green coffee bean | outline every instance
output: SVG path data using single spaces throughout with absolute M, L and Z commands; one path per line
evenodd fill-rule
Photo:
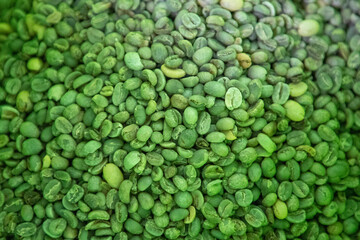
M 298 32 L 301 36 L 308 37 L 314 35 L 318 32 L 320 27 L 319 24 L 316 20 L 310 19 L 306 19 L 308 20 L 303 20 L 299 25 Z
M 288 99 L 290 95 L 290 86 L 285 83 L 280 82 L 278 83 L 277 83 L 274 89 L 274 91 L 272 95 L 272 99 L 274 103 L 281 104 L 285 104 Z
M 249 207 L 253 200 L 253 193 L 248 189 L 243 189 L 238 191 L 237 191 L 235 195 L 236 201 L 239 205 L 239 206 L 244 207 Z
M 232 87 L 227 90 L 225 97 L 225 103 L 226 105 L 229 110 L 233 110 L 240 107 L 242 103 L 242 95 L 239 89 Z
M 114 188 L 119 188 L 120 185 L 123 180 L 123 175 L 121 171 L 115 164 L 109 163 L 103 167 L 103 176 L 110 186 Z
M 254 227 L 259 227 L 264 224 L 267 224 L 267 219 L 265 214 L 261 209 L 257 207 L 252 207 L 249 212 L 245 215 L 245 219 L 248 223 L 249 224 Z
M 22 237 L 29 237 L 34 235 L 36 231 L 36 225 L 33 223 L 29 222 L 25 222 L 16 226 L 15 230 L 16 234 Z

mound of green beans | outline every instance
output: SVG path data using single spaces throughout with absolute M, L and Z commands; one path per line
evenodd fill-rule
M 191 240 L 349 240 L 360 239 L 360 2 L 356 0 L 59 0 L 0 0 L 0 240 L 14 239 L 31 240 L 71 239 L 86 240 L 153 240 L 168 239 Z

